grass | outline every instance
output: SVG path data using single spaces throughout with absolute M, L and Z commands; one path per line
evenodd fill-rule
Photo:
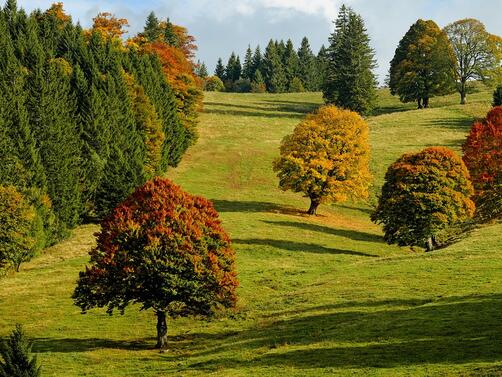
M 418 150 L 429 145 L 447 145 L 458 150 L 473 119 L 482 116 L 489 108 L 490 94 L 487 90 L 471 95 L 469 105 L 459 106 L 457 96 L 433 99 L 431 109 L 418 111 L 412 105 L 402 105 L 385 91 L 380 92 L 380 108 L 369 118 L 375 179 L 371 203 L 349 203 L 321 207 L 319 216 L 312 218 L 303 215 L 309 202 L 297 194 L 279 191 L 271 166 L 281 139 L 308 113 L 321 103 L 320 94 L 289 94 L 275 95 L 207 93 L 200 128 L 200 140 L 189 152 L 179 167 L 167 175 L 189 191 L 212 199 L 234 241 L 240 281 L 238 311 L 209 320 L 181 319 L 170 321 L 170 351 L 162 355 L 153 350 L 155 330 L 154 314 L 131 307 L 124 316 L 110 317 L 100 309 L 82 316 L 70 299 L 79 270 L 83 269 L 97 226 L 88 225 L 77 228 L 72 238 L 45 251 L 43 255 L 24 265 L 20 273 L 10 275 L 0 281 L 0 336 L 4 336 L 20 321 L 34 341 L 34 350 L 43 366 L 44 376 L 278 376 L 323 376 L 346 375 L 393 376 L 485 376 L 502 375 L 502 224 L 495 224 L 478 229 L 458 243 L 433 253 L 385 245 L 380 228 L 369 221 L 369 213 L 387 166 L 403 152 Z

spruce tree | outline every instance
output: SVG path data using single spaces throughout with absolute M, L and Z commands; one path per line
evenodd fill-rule
M 166 21 L 166 25 L 164 31 L 164 40 L 168 45 L 177 47 L 178 45 L 178 37 L 175 32 L 174 29 L 173 25 L 168 18 Z
M 256 73 L 258 70 L 262 71 L 262 56 L 260 46 L 258 45 L 255 49 L 252 60 L 252 78 L 256 78 Z
M 38 366 L 36 356 L 30 357 L 32 345 L 27 339 L 21 325 L 18 324 L 7 340 L 2 343 L 0 349 L 0 377 L 39 377 L 41 374 L 41 367 Z
M 272 40 L 270 40 L 265 52 L 263 59 L 263 74 L 266 85 L 268 91 L 274 93 L 281 93 L 285 91 L 287 83 L 283 65 L 282 60 L 277 50 L 277 43 Z
M 148 15 L 144 29 L 143 34 L 147 41 L 151 42 L 156 41 L 160 38 L 162 34 L 162 30 L 160 26 L 158 18 L 156 17 L 154 12 L 153 11 Z
M 316 80 L 314 81 L 315 85 L 313 89 L 314 91 L 322 90 L 324 84 L 327 80 L 327 71 L 329 64 L 329 56 L 328 51 L 323 44 L 320 49 L 316 58 Z
M 219 58 L 216 66 L 214 74 L 223 81 L 225 80 L 225 67 L 221 58 Z
M 242 70 L 242 77 L 245 79 L 251 80 L 254 78 L 253 63 L 253 54 L 250 46 L 249 45 L 246 51 L 245 58 Z
M 343 5 L 335 22 L 335 30 L 330 38 L 328 74 L 327 81 L 324 86 L 323 95 L 326 102 L 364 114 L 368 113 L 374 106 L 376 95 L 376 80 L 373 70 L 376 66 L 374 52 L 370 46 L 370 40 L 364 25 L 363 19 L 350 8 Z
M 302 83 L 304 88 L 308 91 L 312 91 L 316 89 L 316 83 L 315 83 L 317 75 L 315 62 L 315 58 L 310 47 L 307 37 L 304 37 L 302 40 L 301 45 L 298 51 L 299 65 L 299 72 L 298 76 Z
M 287 84 L 288 91 L 292 92 L 292 84 L 293 80 L 298 76 L 299 72 L 299 57 L 296 52 L 293 45 L 292 41 L 288 38 L 285 49 L 284 56 L 284 67 Z

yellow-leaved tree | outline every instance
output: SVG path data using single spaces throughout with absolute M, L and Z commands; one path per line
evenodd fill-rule
M 294 132 L 283 139 L 280 149 L 280 158 L 276 159 L 273 164 L 274 169 L 279 179 L 279 187 L 284 191 L 289 190 L 302 193 L 312 201 L 307 214 L 315 215 L 319 204 L 324 203 L 344 201 L 348 199 L 366 199 L 368 195 L 368 188 L 371 182 L 372 176 L 369 170 L 370 149 L 368 139 L 369 129 L 367 124 L 362 117 L 355 112 L 338 108 L 334 106 L 323 106 L 315 112 L 309 115 L 295 128 Z

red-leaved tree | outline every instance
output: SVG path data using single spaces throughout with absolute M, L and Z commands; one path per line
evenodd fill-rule
M 157 348 L 164 350 L 167 344 L 167 316 L 210 315 L 218 308 L 235 308 L 238 282 L 235 270 L 235 255 L 228 236 L 222 228 L 218 215 L 211 202 L 201 197 L 191 195 L 166 179 L 156 178 L 137 190 L 113 211 L 109 217 L 103 221 L 101 230 L 97 235 L 97 245 L 90 253 L 90 265 L 81 273 L 73 296 L 75 304 L 85 312 L 94 307 L 106 307 L 109 314 L 117 310 L 122 314 L 130 303 L 139 303 L 143 309 L 154 309 L 157 317 Z
M 463 159 L 470 172 L 471 178 L 475 191 L 474 199 L 477 205 L 478 216 L 483 219 L 500 218 L 502 215 L 502 107 L 499 106 L 492 109 L 484 120 L 475 122 L 472 127 L 466 141 L 463 146 L 463 150 L 464 154 Z

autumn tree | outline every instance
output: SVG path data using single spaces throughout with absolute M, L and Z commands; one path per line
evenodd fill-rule
M 401 246 L 421 246 L 430 251 L 438 246 L 436 237 L 442 230 L 466 220 L 473 216 L 475 207 L 470 197 L 473 192 L 467 169 L 461 158 L 448 148 L 440 147 L 431 147 L 417 153 L 409 153 L 402 156 L 388 168 L 378 205 L 371 217 L 374 222 L 383 224 L 384 238 L 390 244 L 395 243 Z
M 18 324 L 7 340 L 3 341 L 0 345 L 0 377 L 39 377 L 41 374 L 41 367 L 37 365 L 37 360 L 36 356 L 31 356 L 32 343 L 27 338 L 21 325 Z
M 157 348 L 165 350 L 167 343 L 167 328 L 166 317 L 197 315 L 209 316 L 219 307 L 235 307 L 237 282 L 234 262 L 235 254 L 230 244 L 230 239 L 223 229 L 212 204 L 204 198 L 190 195 L 166 179 L 156 178 L 139 188 L 112 212 L 102 223 L 101 231 L 97 235 L 97 245 L 90 253 L 90 265 L 81 273 L 73 296 L 75 304 L 84 312 L 95 307 L 106 307 L 110 315 L 117 309 L 122 315 L 129 304 L 136 303 L 143 309 L 153 309 L 157 317 Z
M 323 86 L 323 96 L 326 102 L 364 114 L 369 112 L 373 108 L 376 97 L 376 88 L 377 82 L 373 71 L 376 66 L 373 50 L 370 45 L 370 40 L 362 18 L 350 8 L 342 5 L 335 23 L 335 29 L 330 38 L 329 57 L 327 69 L 327 80 Z
M 432 20 L 425 21 L 420 19 L 411 26 L 399 43 L 394 56 L 390 64 L 389 83 L 391 94 L 398 95 L 402 102 L 417 102 L 419 108 L 427 108 L 431 97 L 453 93 L 455 85 L 454 80 L 456 60 L 455 55 L 447 36 Z
M 466 141 L 463 146 L 463 159 L 469 170 L 475 191 L 474 199 L 477 206 L 478 216 L 482 219 L 502 218 L 502 107 L 499 106 L 492 109 L 484 120 L 475 122 L 472 126 Z
M 124 28 L 129 26 L 128 20 L 124 19 L 118 18 L 114 15 L 108 12 L 101 12 L 93 19 L 93 23 L 92 30 L 97 32 L 101 34 L 104 38 L 109 39 L 116 40 L 122 36 L 126 32 Z
M 369 130 L 366 122 L 357 113 L 332 106 L 325 106 L 310 115 L 296 127 L 292 134 L 285 137 L 281 143 L 280 152 L 280 157 L 274 161 L 273 167 L 279 179 L 279 187 L 283 190 L 289 190 L 302 193 L 312 201 L 307 214 L 314 215 L 320 203 L 344 201 L 348 198 L 357 199 L 367 199 L 371 175 L 368 167 L 370 155 L 368 136 Z
M 444 30 L 450 41 L 457 60 L 455 75 L 457 83 L 457 89 L 461 97 L 461 104 L 465 104 L 468 80 L 483 80 L 488 78 L 493 70 L 497 67 L 499 62 L 492 42 L 493 38 L 486 30 L 484 25 L 478 20 L 469 18 L 460 20 L 447 25 Z

